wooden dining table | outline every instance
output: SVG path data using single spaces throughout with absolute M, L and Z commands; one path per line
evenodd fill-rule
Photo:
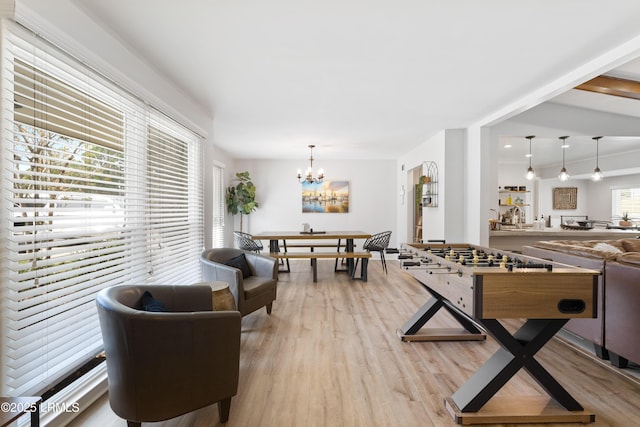
M 279 242 L 283 241 L 285 245 L 287 240 L 302 240 L 306 241 L 325 240 L 332 240 L 345 241 L 345 252 L 354 252 L 355 245 L 353 239 L 368 239 L 372 234 L 362 231 L 312 231 L 308 232 L 300 231 L 267 231 L 251 235 L 252 240 L 269 240 L 269 247 L 270 253 L 278 253 L 280 250 Z M 346 258 L 347 267 L 346 271 L 353 276 L 354 264 L 354 258 Z

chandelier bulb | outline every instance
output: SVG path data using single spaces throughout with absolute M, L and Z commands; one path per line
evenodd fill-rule
M 596 167 L 591 177 L 592 181 L 601 181 L 604 177 L 599 167 Z
M 527 180 L 531 180 L 535 179 L 536 175 L 532 167 L 530 166 L 527 171 L 526 178 Z
M 569 175 L 566 170 L 567 169 L 563 167 L 558 177 L 561 181 L 566 181 L 569 179 Z

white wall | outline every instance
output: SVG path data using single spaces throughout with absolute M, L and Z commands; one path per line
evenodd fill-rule
M 314 230 L 360 230 L 373 233 L 389 230 L 393 232 L 390 246 L 398 246 L 397 217 L 397 207 L 400 202 L 399 186 L 397 182 L 395 160 L 324 160 L 320 157 L 314 161 L 314 168 L 323 167 L 327 180 L 350 181 L 349 213 L 302 213 L 301 186 L 296 177 L 297 169 L 305 170 L 308 165 L 308 160 L 235 160 L 235 170 L 228 170 L 230 176 L 236 172 L 249 171 L 257 192 L 256 200 L 261 204 L 256 211 L 243 219 L 243 232 L 256 233 L 265 231 L 302 230 L 302 223 L 309 223 Z M 229 228 L 239 229 L 239 217 L 237 216 L 228 223 Z
M 467 233 L 468 229 L 465 218 L 468 213 L 469 193 L 466 189 L 466 182 L 468 174 L 466 130 L 447 130 L 445 134 L 444 153 L 444 160 L 439 167 L 439 171 L 442 178 L 441 201 L 443 208 L 441 213 L 444 224 L 444 233 L 442 238 L 451 243 L 460 242 L 469 242 Z
M 413 234 L 412 211 L 413 207 L 412 203 L 413 197 L 412 189 L 415 182 L 414 171 L 417 168 L 421 170 L 424 162 L 435 162 L 438 169 L 438 207 L 423 207 L 423 240 L 439 240 L 443 239 L 449 242 L 466 242 L 466 223 L 467 207 L 465 184 L 467 174 L 466 131 L 457 129 L 442 131 L 429 138 L 418 147 L 398 159 L 398 181 L 404 184 L 406 191 L 406 203 L 398 208 L 398 228 L 402 233 L 400 237 L 402 243 L 412 241 Z
M 626 176 L 606 177 L 603 181 L 597 182 L 590 182 L 587 191 L 587 209 L 590 219 L 603 220 L 612 220 L 611 203 L 611 189 L 627 187 L 640 188 L 640 174 L 635 174 Z M 620 216 L 622 212 L 616 212 L 614 216 Z M 614 218 L 614 224 L 617 224 L 618 218 Z
M 406 193 L 404 204 L 399 204 L 397 209 L 398 217 L 399 242 L 411 242 L 413 238 L 413 186 L 415 182 L 413 171 L 417 168 L 421 170 L 424 162 L 433 161 L 438 164 L 440 176 L 444 179 L 442 171 L 444 167 L 444 150 L 445 132 L 443 131 L 429 138 L 418 147 L 402 156 L 397 161 L 397 180 L 404 185 Z M 423 239 L 441 239 L 444 234 L 444 209 L 442 204 L 445 199 L 442 188 L 444 183 L 439 181 L 439 206 L 435 208 L 423 208 Z
M 589 209 L 592 204 L 589 189 L 591 182 L 586 180 L 578 180 L 572 179 L 562 183 L 556 176 L 555 178 L 543 179 L 538 181 L 539 189 L 539 212 L 546 218 L 551 215 L 551 225 L 555 227 L 560 225 L 560 216 L 587 216 L 591 219 L 609 219 L 607 218 L 595 218 L 593 214 Z M 577 204 L 576 209 L 562 210 L 553 209 L 553 192 L 555 188 L 565 188 L 567 187 L 573 187 L 577 188 Z
M 540 193 L 544 195 L 540 201 L 540 210 L 545 216 L 552 215 L 552 226 L 559 225 L 561 215 L 568 215 L 587 216 L 593 220 L 613 221 L 615 225 L 619 219 L 621 212 L 612 213 L 611 208 L 611 190 L 618 188 L 640 187 L 640 174 L 606 177 L 603 181 L 597 182 L 593 182 L 589 180 L 572 180 L 568 183 L 561 183 L 556 179 L 546 179 L 540 181 Z M 578 190 L 577 205 L 577 209 L 573 210 L 553 210 L 552 199 L 553 187 L 576 187 Z
M 489 209 L 495 208 L 498 197 L 493 198 L 492 194 L 496 193 L 498 177 L 497 158 L 497 146 L 492 143 L 491 128 L 474 125 L 466 129 L 466 152 L 464 169 L 466 169 L 464 198 L 466 202 L 465 208 L 465 237 L 463 241 L 467 243 L 488 246 L 489 240 L 489 234 L 488 219 L 493 216 Z

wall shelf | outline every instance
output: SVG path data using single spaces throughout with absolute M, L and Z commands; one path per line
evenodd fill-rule
M 527 221 L 528 213 L 526 208 L 530 207 L 530 190 L 510 189 L 499 188 L 498 193 L 500 196 L 498 201 L 499 213 L 499 218 L 506 218 L 506 223 L 511 224 L 512 219 L 510 218 L 513 208 L 524 208 L 519 211 L 520 216 L 518 217 L 519 223 L 526 223 Z
M 438 205 L 438 169 L 436 163 L 431 161 L 423 162 L 423 169 L 424 173 L 422 185 L 422 206 L 430 208 L 437 207 Z

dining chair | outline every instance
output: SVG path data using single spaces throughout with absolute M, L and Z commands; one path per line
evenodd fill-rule
M 239 231 L 234 231 L 235 240 L 237 245 L 239 249 L 247 251 L 259 253 L 262 251 L 263 247 L 262 243 L 258 240 L 253 240 L 250 234 Z
M 250 234 L 238 231 L 234 231 L 235 240 L 237 245 L 239 249 L 246 251 L 253 252 L 260 254 L 263 249 L 263 246 L 260 240 L 253 240 Z M 282 266 L 286 264 L 286 270 L 280 270 L 283 272 L 290 272 L 289 259 L 284 260 L 280 258 L 279 262 Z M 286 240 L 283 239 L 282 244 L 283 252 L 287 252 L 287 247 Z
M 372 235 L 370 238 L 366 239 L 362 248 L 370 252 L 374 251 L 379 252 L 383 269 L 386 275 L 387 273 L 387 267 L 385 258 L 384 253 L 389 244 L 392 231 L 386 231 Z M 357 258 L 354 268 L 354 272 L 357 266 L 358 259 Z

